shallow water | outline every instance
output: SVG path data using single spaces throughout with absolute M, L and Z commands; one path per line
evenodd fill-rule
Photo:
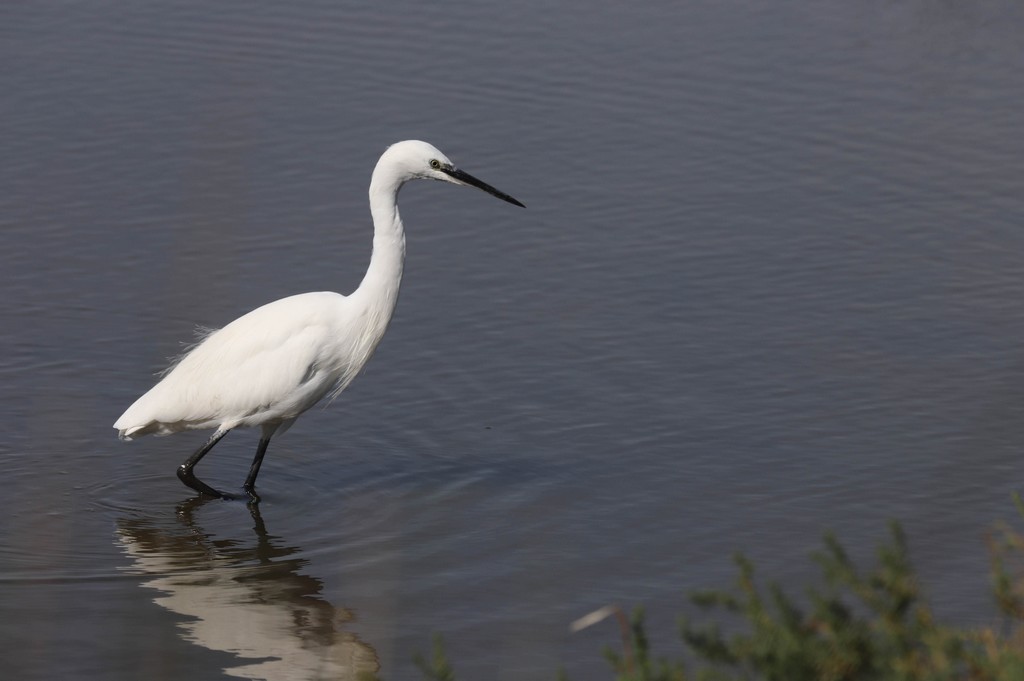
M 11 679 L 341 678 L 373 668 L 389 679 L 416 677 L 410 658 L 442 633 L 462 678 L 550 678 L 561 664 L 577 679 L 605 671 L 598 650 L 616 638 L 610 625 L 569 635 L 570 621 L 609 602 L 647 605 L 660 652 L 673 652 L 672 623 L 688 590 L 727 584 L 734 550 L 746 551 L 765 573 L 797 586 L 815 574 L 807 555 L 834 528 L 858 558 L 869 558 L 890 517 L 905 523 L 914 558 L 943 618 L 963 624 L 992 618 L 982 537 L 994 520 L 1011 517 L 1024 432 L 1024 260 L 1022 11 L 1009 2 L 792 2 L 478 5 L 453 7 L 416 3 L 373 10 L 341 3 L 15 4 L 0 10 L 0 264 L 7 294 L 0 299 L 0 408 L 8 425 L 0 447 L 6 512 L 0 519 L 0 651 Z M 466 169 L 528 204 L 525 212 L 466 189 L 414 183 L 401 194 L 409 254 L 396 320 L 365 374 L 332 406 L 311 411 L 271 448 L 259 480 L 263 500 L 255 517 L 241 503 L 195 502 L 173 470 L 207 436 L 202 432 L 119 444 L 110 425 L 200 326 L 216 327 L 269 300 L 307 290 L 352 290 L 367 264 L 371 239 L 364 189 L 383 147 L 403 137 L 429 139 Z M 231 434 L 202 465 L 202 476 L 225 487 L 242 482 L 257 438 L 253 432 Z

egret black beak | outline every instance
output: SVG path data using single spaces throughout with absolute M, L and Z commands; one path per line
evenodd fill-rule
M 469 174 L 457 168 L 448 168 L 442 167 L 440 170 L 454 179 L 464 184 L 478 188 L 500 199 L 515 205 L 525 208 L 525 205 L 509 195 L 489 185 Z

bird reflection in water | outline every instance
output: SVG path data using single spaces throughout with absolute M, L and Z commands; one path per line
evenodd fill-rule
M 227 652 L 244 659 L 238 665 L 223 670 L 229 676 L 270 681 L 330 679 L 335 680 L 373 678 L 380 667 L 374 650 L 340 627 L 353 618 L 347 610 L 336 608 L 321 596 L 322 581 L 301 572 L 309 561 L 299 556 L 297 547 L 280 546 L 280 539 L 269 534 L 255 504 L 250 507 L 254 523 L 255 540 L 217 539 L 203 531 L 195 521 L 195 512 L 207 501 L 199 497 L 179 506 L 176 520 L 169 523 L 151 519 L 125 518 L 118 522 L 117 538 L 134 563 L 128 570 L 153 577 L 141 585 L 163 593 L 153 600 L 162 607 L 191 619 L 181 624 L 183 638 L 211 650 Z

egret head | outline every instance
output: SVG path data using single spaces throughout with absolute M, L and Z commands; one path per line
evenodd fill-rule
M 431 144 L 416 140 L 408 140 L 394 144 L 386 151 L 382 161 L 386 159 L 394 165 L 396 171 L 402 175 L 402 179 L 432 179 L 465 186 L 472 186 L 482 190 L 500 199 L 521 207 L 526 207 L 521 202 L 457 168 L 447 156 Z

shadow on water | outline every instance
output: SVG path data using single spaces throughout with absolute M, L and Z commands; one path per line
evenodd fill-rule
M 142 518 L 123 518 L 117 521 L 117 539 L 132 561 L 129 571 L 150 577 L 140 585 L 161 593 L 153 601 L 171 612 L 190 618 L 180 625 L 180 635 L 187 641 L 213 651 L 225 652 L 240 658 L 240 664 L 223 669 L 228 676 L 265 680 L 356 679 L 367 672 L 376 674 L 380 667 L 375 650 L 342 627 L 354 617 L 345 609 L 337 608 L 321 596 L 322 580 L 302 573 L 308 562 L 298 547 L 288 546 L 268 532 L 257 506 L 251 506 L 253 536 L 244 538 L 217 538 L 203 530 L 196 517 L 207 500 L 197 498 L 179 505 L 173 521 Z

